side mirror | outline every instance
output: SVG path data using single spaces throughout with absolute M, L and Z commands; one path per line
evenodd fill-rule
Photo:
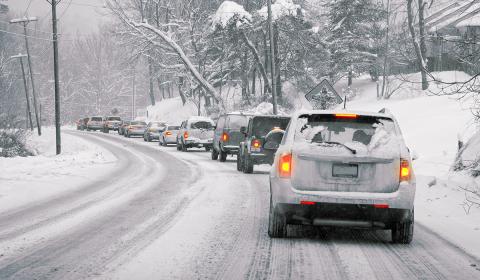
M 285 131 L 283 130 L 275 129 L 277 130 L 273 130 L 268 133 L 265 138 L 265 143 L 263 147 L 264 149 L 269 150 L 277 150 L 279 147 L 285 133 Z
M 245 135 L 247 134 L 247 128 L 243 126 L 240 128 L 240 132 Z

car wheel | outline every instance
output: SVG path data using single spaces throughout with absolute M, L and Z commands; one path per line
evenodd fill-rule
M 227 153 L 221 150 L 220 151 L 219 156 L 220 162 L 225 162 L 227 157 Z
M 177 140 L 177 144 L 176 144 L 178 152 L 179 151 L 181 151 L 181 146 L 179 142 L 178 143 L 178 138 Z
M 277 207 L 273 207 L 271 199 L 270 200 L 269 222 L 268 225 L 268 233 L 269 237 L 274 238 L 282 238 L 287 237 L 287 227 L 286 218 L 284 214 L 280 213 L 280 212 Z
M 213 160 L 217 160 L 218 158 L 218 152 L 214 149 L 216 148 L 212 148 L 211 155 L 211 159 Z
M 240 153 L 239 155 L 238 153 L 236 161 L 236 165 L 237 171 L 242 171 L 242 166 Z
M 245 155 L 242 161 L 243 163 L 243 172 L 247 174 L 249 174 L 253 173 L 254 166 L 253 165 L 253 164 L 249 158 L 248 155 Z
M 187 152 L 188 150 L 185 144 L 182 142 L 181 148 L 182 152 Z
M 131 137 L 130 133 L 127 133 L 127 138 L 131 138 Z
M 392 234 L 392 242 L 394 243 L 405 244 L 409 244 L 411 243 L 413 239 L 414 227 L 414 210 L 413 210 L 409 212 L 409 217 L 407 220 L 400 222 L 396 223 L 393 225 L 391 230 Z

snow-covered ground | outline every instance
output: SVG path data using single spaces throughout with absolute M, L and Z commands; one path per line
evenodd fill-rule
M 0 212 L 4 212 L 14 208 L 45 199 L 51 196 L 82 186 L 107 173 L 113 169 L 116 158 L 113 154 L 91 143 L 66 133 L 62 133 L 62 155 L 55 156 L 55 129 L 50 127 L 45 127 L 41 137 L 33 133 L 27 137 L 27 145 L 38 155 L 30 157 L 0 158 Z
M 439 96 L 423 93 L 419 88 L 419 84 L 409 86 L 392 96 L 390 100 L 376 100 L 376 83 L 372 82 L 369 77 L 364 77 L 354 81 L 353 88 L 357 95 L 352 101 L 347 104 L 347 109 L 351 109 L 367 111 L 377 111 L 383 108 L 389 109 L 399 122 L 408 146 L 417 152 L 420 158 L 413 163 L 417 177 L 417 189 L 415 214 L 416 220 L 468 252 L 480 257 L 480 209 L 473 207 L 469 208 L 465 203 L 465 192 L 460 188 L 473 179 L 450 172 L 458 149 L 458 138 L 467 139 L 475 133 L 476 127 L 473 122 L 473 116 L 470 109 L 472 101 L 468 98 L 460 101 L 454 96 Z M 467 76 L 461 72 L 443 72 L 435 74 L 444 81 L 461 80 L 466 80 Z M 432 82 L 430 86 L 431 92 L 437 92 L 438 85 Z M 419 81 L 419 75 L 409 75 L 404 78 Z M 342 80 L 336 87 L 338 91 L 345 87 Z

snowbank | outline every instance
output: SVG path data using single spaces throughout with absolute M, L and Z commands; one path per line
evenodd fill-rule
M 252 18 L 251 14 L 246 11 L 242 6 L 234 2 L 230 1 L 224 1 L 220 6 L 216 12 L 212 19 L 214 29 L 217 26 L 226 27 L 232 19 L 238 20 L 236 21 L 237 27 L 241 26 L 243 23 L 250 22 Z
M 0 211 L 3 211 L 57 194 L 87 183 L 104 174 L 113 168 L 116 158 L 109 152 L 89 142 L 68 134 L 62 133 L 62 155 L 55 156 L 55 129 L 50 127 L 44 127 L 42 137 L 34 134 L 28 136 L 27 143 L 31 150 L 36 152 L 37 156 L 26 157 L 0 158 Z
M 165 99 L 159 102 L 154 106 L 147 106 L 148 121 L 165 121 L 173 125 L 180 125 L 182 121 L 186 120 L 191 116 L 197 116 L 198 110 L 196 105 L 189 101 L 184 105 L 183 105 L 180 97 L 177 97 L 169 99 Z
M 455 163 L 454 168 L 457 171 L 466 170 L 472 175 L 476 176 L 480 175 L 480 132 L 478 132 L 473 136 L 471 137 L 469 141 L 465 144 L 459 152 Z
M 346 105 L 348 109 L 367 111 L 378 111 L 386 106 L 398 120 L 406 142 L 408 146 L 419 154 L 419 159 L 413 163 L 417 178 L 417 191 L 415 205 L 415 217 L 418 222 L 470 253 L 480 257 L 480 208 L 473 205 L 467 201 L 468 193 L 465 189 L 475 190 L 480 183 L 471 177 L 461 173 L 451 173 L 450 169 L 455 160 L 458 147 L 458 134 L 466 138 L 475 133 L 476 128 L 473 124 L 473 116 L 470 110 L 473 100 L 466 98 L 459 101 L 453 96 L 437 96 L 421 90 L 419 82 L 402 88 L 388 100 L 376 100 L 376 83 L 371 81 L 370 77 L 365 76 L 354 80 L 353 89 L 357 96 Z M 469 77 L 463 72 L 443 72 L 433 74 L 443 81 L 465 81 Z M 471 142 L 466 145 L 463 156 L 465 160 L 469 160 L 480 152 L 480 139 L 472 138 Z M 416 82 L 420 81 L 420 74 L 411 74 L 402 78 Z M 346 87 L 346 81 L 342 80 L 334 86 L 339 92 Z M 431 82 L 430 87 L 431 92 L 438 92 L 441 85 Z

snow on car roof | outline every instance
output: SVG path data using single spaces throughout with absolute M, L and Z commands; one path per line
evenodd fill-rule
M 297 117 L 301 115 L 308 114 L 354 114 L 362 116 L 381 117 L 389 118 L 393 118 L 393 116 L 389 113 L 372 112 L 362 111 L 341 110 L 303 110 L 305 111 L 300 111 L 296 113 Z

